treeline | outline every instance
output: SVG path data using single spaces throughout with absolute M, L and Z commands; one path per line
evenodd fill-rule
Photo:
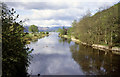
M 60 27 L 57 31 L 58 33 L 59 31 L 61 35 L 66 35 L 67 33 L 67 29 L 65 29 L 64 25 L 62 29 Z
M 90 13 L 88 13 L 84 16 L 83 16 L 82 20 L 81 18 L 79 22 L 78 23 L 75 19 L 74 22 L 72 23 L 72 27 L 68 29 L 68 33 L 66 34 L 75 36 L 75 38 L 79 39 L 83 42 L 87 43 L 88 44 L 99 44 L 108 45 L 112 47 L 113 46 L 120 46 L 120 3 L 116 4 L 113 6 L 107 9 L 105 9 L 96 13 L 95 15 L 91 16 Z
M 33 32 L 34 33 L 39 31 L 37 26 L 33 25 L 32 24 L 29 28 L 29 32 Z
M 45 31 L 39 31 L 38 26 L 34 25 L 30 25 L 28 28 L 28 32 L 33 33 L 38 33 L 45 34 L 49 34 L 49 32 L 48 31 L 44 32 Z M 24 31 L 25 32 L 27 33 L 26 27 Z
M 46 36 L 49 36 L 49 32 L 36 32 L 34 33 L 24 33 L 26 34 L 23 39 L 25 39 L 23 40 L 27 42 L 27 44 L 31 44 L 29 43 L 32 42 L 39 41 L 37 40 Z
M 29 62 L 29 53 L 33 50 L 29 50 L 28 46 L 27 48 L 26 45 L 26 41 L 24 41 L 23 37 L 25 36 L 24 29 L 22 23 L 22 21 L 18 22 L 16 20 L 19 16 L 14 9 L 9 10 L 9 9 L 6 4 L 2 3 L 0 3 L 3 6 L 1 7 L 0 8 L 2 11 L 1 15 L 0 16 L 1 16 L 2 26 L 2 77 L 27 77 L 28 73 L 27 75 L 27 69 Z
M 28 28 L 29 32 L 25 31 L 24 31 L 26 35 L 24 36 L 24 40 L 27 41 L 27 45 L 28 44 L 32 41 L 36 41 L 41 38 L 49 35 L 49 32 L 39 32 L 39 30 L 37 26 L 35 25 L 30 25 Z M 25 29 L 26 31 L 26 28 Z

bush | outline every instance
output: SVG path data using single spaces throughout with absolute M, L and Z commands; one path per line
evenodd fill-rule
M 46 32 L 46 34 L 49 34 L 49 32 Z
M 29 62 L 29 53 L 32 51 L 27 51 L 30 49 L 25 46 L 26 42 L 23 39 L 23 38 L 25 35 L 23 26 L 18 22 L 15 21 L 17 20 L 12 18 L 17 18 L 18 18 L 19 15 L 18 15 L 15 17 L 15 16 L 14 12 L 15 13 L 14 9 L 10 10 L 8 9 L 6 5 L 2 3 L 3 8 L 1 8 L 2 10 L 2 17 L 1 15 L 2 21 L 2 64 L 3 62 L 2 67 L 2 77 L 27 77 L 27 69 Z M 22 21 L 21 22 L 22 24 Z

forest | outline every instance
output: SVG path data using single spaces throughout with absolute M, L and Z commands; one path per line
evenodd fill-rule
M 119 15 L 120 9 L 120 3 L 118 3 L 113 6 L 109 8 L 100 10 L 95 14 L 93 15 L 92 16 L 90 12 L 89 12 L 80 19 L 79 21 L 75 20 L 73 21 L 72 26 L 72 27 L 67 30 L 67 35 L 72 36 L 76 37 L 75 38 L 80 40 L 81 41 L 91 45 L 93 44 L 97 44 L 106 45 L 111 47 L 116 46 L 120 46 L 120 13 Z M 58 31 L 60 32 L 64 35 L 66 31 L 65 29 L 64 31 L 64 27 L 62 31 L 62 29 Z

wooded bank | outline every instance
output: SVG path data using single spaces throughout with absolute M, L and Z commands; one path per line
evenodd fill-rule
M 78 39 L 77 39 L 73 36 L 69 37 L 68 35 L 59 35 L 59 37 L 61 37 L 65 38 L 70 39 L 74 42 L 83 44 L 83 45 L 92 47 L 92 48 L 101 50 L 106 51 L 107 50 L 108 51 L 112 51 L 113 55 L 114 54 L 120 55 L 120 48 L 118 47 L 113 47 L 111 48 L 108 46 L 97 44 L 91 44 L 91 45 L 81 41 Z

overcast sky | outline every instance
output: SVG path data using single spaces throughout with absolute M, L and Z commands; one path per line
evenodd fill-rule
M 92 14 L 96 13 L 97 12 L 99 7 L 109 7 L 119 2 L 119 0 L 20 0 L 19 2 L 16 0 L 3 0 L 8 6 L 10 8 L 15 8 L 15 9 L 20 16 L 19 18 L 20 20 L 29 19 L 29 21 L 27 21 L 26 20 L 25 25 L 30 25 L 34 24 L 38 26 L 42 26 L 45 27 L 50 26 L 48 27 L 57 26 L 70 26 L 72 22 L 74 19 L 79 20 L 82 16 L 86 14 L 86 11 L 90 10 Z

